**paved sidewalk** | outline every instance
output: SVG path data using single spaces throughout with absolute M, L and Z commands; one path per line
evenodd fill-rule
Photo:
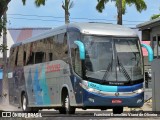
M 19 107 L 15 107 L 11 105 L 7 104 L 0 104 L 0 111 L 20 111 L 22 110 L 17 108 Z

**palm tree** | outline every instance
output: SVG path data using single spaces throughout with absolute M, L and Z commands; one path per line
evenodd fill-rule
M 2 17 L 3 16 L 8 7 L 7 7 L 9 2 L 12 0 L 1 0 L 0 3 L 0 38 L 1 36 L 1 35 L 3 27 L 3 23 L 2 20 L 3 22 Z M 1 50 L 1 49 L 0 48 L 0 50 Z
M 109 1 L 113 2 L 111 1 L 114 1 L 117 8 L 118 17 L 117 22 L 117 24 L 122 24 L 122 14 L 123 16 L 126 12 L 126 5 L 132 6 L 130 5 L 135 5 L 136 8 L 138 12 L 142 12 L 142 10 L 146 10 L 147 8 L 147 6 L 145 2 L 144 1 L 144 0 L 97 0 L 98 2 L 96 8 L 98 12 L 102 13 L 105 8 L 105 3 L 106 5 Z
M 2 92 L 2 97 L 3 95 L 2 99 L 2 103 L 4 104 L 8 104 L 9 102 L 8 87 L 7 71 L 7 27 L 6 28 L 7 18 L 6 11 L 4 11 L 3 18 L 3 42 L 2 46 L 3 58 L 3 74 L 2 89 L 3 87 Z M 3 48 L 3 46 L 6 47 L 6 49 Z
M 73 6 L 73 4 L 74 6 L 73 1 L 67 0 L 65 0 L 65 4 L 63 1 L 62 4 L 62 8 L 64 9 L 65 13 L 65 24 L 68 24 L 69 22 L 69 18 L 70 14 L 69 11 Z M 40 5 L 45 5 L 45 1 L 47 0 L 35 0 L 35 5 L 38 7 L 42 6 Z M 27 0 L 22 0 L 22 1 L 25 6 L 26 1 Z
M 155 19 L 160 17 L 160 14 L 154 14 L 151 16 L 151 20 Z M 159 9 L 160 11 L 160 8 Z
M 2 17 L 7 8 L 8 4 L 11 0 L 0 0 L 0 19 Z
M 0 52 L 3 52 L 3 77 L 2 86 L 2 90 L 1 99 L 0 97 L 1 104 L 5 104 L 6 105 L 7 103 L 7 106 L 9 102 L 8 87 L 8 80 L 6 76 L 7 72 L 7 44 L 6 33 L 7 35 L 6 27 L 7 19 L 6 12 L 8 8 L 8 6 L 7 8 L 9 2 L 11 1 L 9 0 L 1 0 L 0 3 L 0 38 L 1 36 L 2 31 L 3 33 L 3 44 L 0 45 Z
M 74 6 L 73 1 L 67 0 L 65 0 L 65 4 L 63 1 L 62 4 L 62 8 L 64 9 L 65 13 L 65 24 L 67 24 L 71 21 L 69 21 L 69 17 L 70 15 L 69 10 Z
M 155 14 L 151 16 L 151 20 L 155 19 L 160 17 L 160 14 Z
M 38 7 L 42 5 L 45 5 L 45 1 L 47 0 L 35 0 L 35 5 Z M 26 0 L 22 0 L 24 6 L 26 4 Z

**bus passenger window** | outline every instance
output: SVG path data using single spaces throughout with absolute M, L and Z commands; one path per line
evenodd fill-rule
M 68 49 L 67 40 L 67 34 L 65 34 L 64 37 L 63 46 L 64 52 L 67 56 L 68 53 Z
M 42 51 L 44 52 L 46 56 L 46 61 L 45 59 L 46 62 L 54 60 L 53 59 L 54 43 L 53 45 L 54 41 L 54 36 L 51 37 L 47 38 L 45 41 L 45 49 Z
M 15 52 L 14 48 L 11 48 L 10 53 L 9 61 L 11 69 L 12 68 L 13 68 L 15 64 L 15 60 L 14 62 L 15 56 Z
M 18 55 L 16 59 L 18 60 L 16 60 L 17 62 L 16 66 L 20 66 L 19 67 L 21 66 L 22 68 L 23 64 L 23 57 L 24 55 L 23 50 L 24 52 L 23 46 L 19 46 L 17 52 L 18 50 Z
M 18 49 L 16 53 L 15 65 L 16 66 L 17 66 L 18 56 Z
M 26 63 L 26 51 L 24 51 L 23 58 L 23 64 L 25 67 Z
M 53 59 L 53 54 L 51 53 L 49 53 L 49 61 L 52 61 Z
M 32 52 L 28 59 L 27 64 L 27 65 L 34 64 L 34 52 Z
M 35 57 L 35 64 L 44 62 L 44 53 L 42 52 L 36 52 Z

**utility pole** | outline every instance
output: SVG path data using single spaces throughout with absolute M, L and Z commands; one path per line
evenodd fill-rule
M 118 18 L 117 23 L 117 24 L 122 25 L 122 0 L 119 0 L 118 3 L 118 15 L 117 20 Z

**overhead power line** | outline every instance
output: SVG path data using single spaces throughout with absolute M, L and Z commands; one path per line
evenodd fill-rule
M 14 15 L 19 16 L 29 16 L 38 17 L 51 18 L 63 18 L 65 17 L 61 17 L 49 16 L 44 16 L 36 15 L 32 15 L 20 14 L 7 14 L 7 15 L 11 16 L 9 15 L 14 16 L 12 15 L 16 16 Z
M 38 19 L 26 18 L 19 18 L 9 17 L 7 18 L 16 19 L 29 20 L 36 20 L 45 21 L 49 21 L 53 22 L 51 21 L 59 22 L 63 22 L 65 21 L 55 20 L 50 20 L 42 19 Z
M 44 16 L 36 15 L 32 15 L 18 14 L 7 14 L 10 16 L 27 16 L 34 17 L 47 18 L 51 18 L 62 19 L 63 18 L 64 20 L 64 17 L 60 17 L 50 16 Z M 78 18 L 79 17 L 75 18 L 70 17 L 70 19 L 75 19 L 88 20 L 104 20 L 111 21 L 115 21 L 117 20 L 112 20 L 102 19 L 88 18 L 82 18 L 84 17 Z
M 7 17 L 11 19 L 24 20 L 37 21 L 42 21 L 55 22 L 64 22 L 63 20 L 61 21 L 62 20 L 58 20 L 50 19 L 51 20 L 43 19 L 36 19 L 32 18 L 34 19 L 30 18 L 19 18 L 11 17 Z M 125 24 L 122 25 L 138 25 L 136 23 L 132 24 L 123 23 Z M 70 21 L 73 22 L 79 22 L 77 21 Z M 96 20 L 95 18 L 94 20 Z M 93 21 L 92 19 L 91 21 Z M 97 20 L 96 22 L 98 22 Z
M 45 16 L 37 15 L 33 15 L 19 14 L 8 14 L 8 16 L 28 16 L 32 17 L 45 18 L 52 18 L 61 19 L 65 17 L 50 16 Z M 70 19 L 74 19 L 83 20 L 93 20 L 106 21 L 118 21 L 116 20 L 112 20 L 104 19 L 94 18 L 90 18 L 76 17 L 77 18 L 73 17 L 74 18 L 70 17 Z M 146 22 L 144 21 L 138 21 L 126 20 L 122 20 L 125 22 Z M 57 21 L 55 20 L 42 20 L 45 21 Z M 27 17 L 27 19 L 28 19 L 28 18 Z

